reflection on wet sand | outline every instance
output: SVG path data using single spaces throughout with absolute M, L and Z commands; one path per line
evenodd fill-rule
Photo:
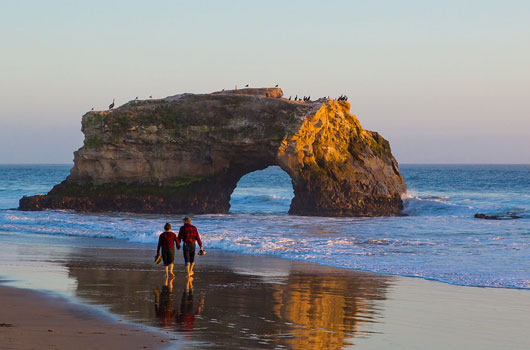
M 190 341 L 189 348 L 240 349 L 244 348 L 339 349 L 354 342 L 356 336 L 369 334 L 370 322 L 376 322 L 378 317 L 376 303 L 384 298 L 392 278 L 281 260 L 275 267 L 269 269 L 267 274 L 253 274 L 248 271 L 258 271 L 271 260 L 258 257 L 245 257 L 245 274 L 230 266 L 241 265 L 241 257 L 222 254 L 224 259 L 216 259 L 213 254 L 199 265 L 193 281 L 187 281 L 182 270 L 176 270 L 177 277 L 170 281 L 161 278 L 164 272 L 144 262 L 137 252 L 120 252 L 121 258 L 99 251 L 96 259 L 88 265 L 85 258 L 73 255 L 66 264 L 70 277 L 77 279 L 77 295 L 91 303 L 105 306 L 112 312 L 128 320 L 162 328 L 166 331 L 174 332 L 179 339 Z
M 201 296 L 197 304 L 194 303 L 193 286 L 192 282 L 193 278 L 188 279 L 186 287 L 182 293 L 180 308 L 175 320 L 176 326 L 176 331 L 193 331 L 196 326 L 196 320 L 197 316 L 201 314 L 204 306 L 204 295 Z
M 159 326 L 164 327 L 170 326 L 174 317 L 176 317 L 178 310 L 173 308 L 173 298 L 172 294 L 174 278 L 169 279 L 166 276 L 161 292 L 157 285 L 154 288 L 154 292 L 155 296 L 154 307 L 156 317 L 160 320 Z
M 371 318 L 370 304 L 366 300 L 367 295 L 360 288 L 367 288 L 376 293 L 381 286 L 377 284 L 370 286 L 366 280 L 362 285 L 354 279 L 345 279 L 332 276 L 295 275 L 289 277 L 288 281 L 283 288 L 275 291 L 273 297 L 275 301 L 274 312 L 277 318 L 293 323 L 290 332 L 297 335 L 286 340 L 290 348 L 299 349 L 340 349 L 345 345 L 353 344 L 346 338 L 351 338 L 359 332 L 358 327 L 359 322 L 365 322 Z M 363 321 L 359 320 L 362 315 Z

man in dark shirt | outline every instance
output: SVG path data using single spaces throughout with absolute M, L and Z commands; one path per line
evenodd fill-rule
M 168 268 L 170 275 L 174 276 L 173 270 L 174 264 L 175 248 L 174 246 L 176 243 L 177 249 L 180 249 L 180 243 L 175 233 L 171 231 L 171 225 L 167 222 L 164 227 L 165 230 L 166 231 L 160 234 L 157 249 L 157 257 L 162 250 L 162 258 L 165 266 L 166 278 L 168 277 Z
M 202 241 L 201 240 L 198 232 L 195 226 L 191 225 L 191 219 L 188 217 L 184 217 L 184 225 L 180 228 L 178 236 L 178 240 L 179 244 L 182 240 L 183 249 L 183 253 L 186 267 L 189 279 L 194 273 L 193 270 L 194 265 L 195 249 L 195 242 L 199 243 L 200 250 L 203 251 Z

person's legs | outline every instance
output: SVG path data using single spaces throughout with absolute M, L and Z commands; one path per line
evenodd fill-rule
M 194 265 L 195 249 L 195 243 L 193 243 L 189 250 L 189 258 L 190 268 L 190 272 L 189 276 L 191 276 L 194 274 L 193 269 Z
M 183 246 L 183 252 L 185 263 L 187 274 L 187 276 L 188 280 L 191 276 L 190 271 L 191 273 L 190 258 L 191 260 L 190 248 L 188 244 L 184 243 Z
M 172 292 L 173 288 L 173 282 L 175 277 L 173 276 L 169 281 L 169 292 Z
M 170 275 L 174 276 L 173 269 L 174 256 L 175 252 L 174 248 L 172 248 L 162 247 L 162 257 L 164 264 L 165 268 L 166 278 Z
M 190 267 L 190 263 L 186 263 L 187 276 L 188 280 L 191 276 L 190 273 L 191 269 Z

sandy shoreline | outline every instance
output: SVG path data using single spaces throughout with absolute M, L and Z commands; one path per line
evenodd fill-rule
M 146 349 L 158 349 L 175 339 L 156 332 L 151 332 L 145 327 L 123 324 L 107 318 L 86 306 L 72 304 L 60 297 L 55 297 L 34 291 L 2 286 L 0 284 L 0 298 L 2 307 L 0 313 L 0 349 Z
M 176 266 L 177 275 L 173 282 L 165 280 L 161 267 L 152 264 L 153 249 L 124 249 L 106 246 L 105 241 L 100 247 L 45 246 L 28 249 L 20 243 L 0 243 L 0 273 L 5 279 L 18 280 L 9 285 L 36 289 L 53 290 L 72 300 L 94 306 L 120 320 L 154 328 L 164 333 L 160 339 L 145 330 L 135 331 L 100 315 L 89 321 L 108 325 L 110 341 L 128 341 L 134 337 L 134 345 L 147 343 L 148 348 L 167 344 L 160 341 L 173 338 L 171 349 L 186 344 L 185 349 L 348 349 L 352 348 L 371 349 L 391 348 L 398 349 L 445 349 L 450 347 L 472 349 L 524 349 L 530 346 L 526 332 L 530 319 L 530 291 L 461 287 L 417 279 L 373 274 L 269 257 L 242 255 L 213 250 L 197 260 L 196 275 L 192 286 L 187 284 L 181 263 Z M 50 312 L 59 306 L 30 291 L 19 300 L 36 301 Z M 53 317 L 57 329 L 62 324 L 70 324 L 74 333 L 77 320 L 75 314 Z M 106 240 L 87 240 L 92 246 Z M 0 328 L 3 335 L 16 328 Z M 5 287 L 0 291 L 17 297 Z M 17 323 L 2 317 L 0 322 Z M 68 310 L 60 309 L 55 312 L 68 314 Z M 2 305 L 11 304 L 2 298 Z M 183 258 L 178 253 L 177 264 Z M 22 341 L 15 336 L 13 342 Z

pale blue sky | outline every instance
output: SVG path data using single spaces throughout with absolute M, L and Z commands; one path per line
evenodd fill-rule
M 75 150 L 82 145 L 81 116 L 92 107 L 103 109 L 115 98 L 118 105 L 138 96 L 163 97 L 183 92 L 204 93 L 249 83 L 254 87 L 280 84 L 286 95 L 337 96 L 342 93 L 349 95 L 353 110 L 365 128 L 379 132 L 389 141 L 399 163 L 530 163 L 530 1 L 217 1 L 19 1 L 3 0 L 0 14 L 1 71 L 0 88 L 0 163 L 71 163 Z

